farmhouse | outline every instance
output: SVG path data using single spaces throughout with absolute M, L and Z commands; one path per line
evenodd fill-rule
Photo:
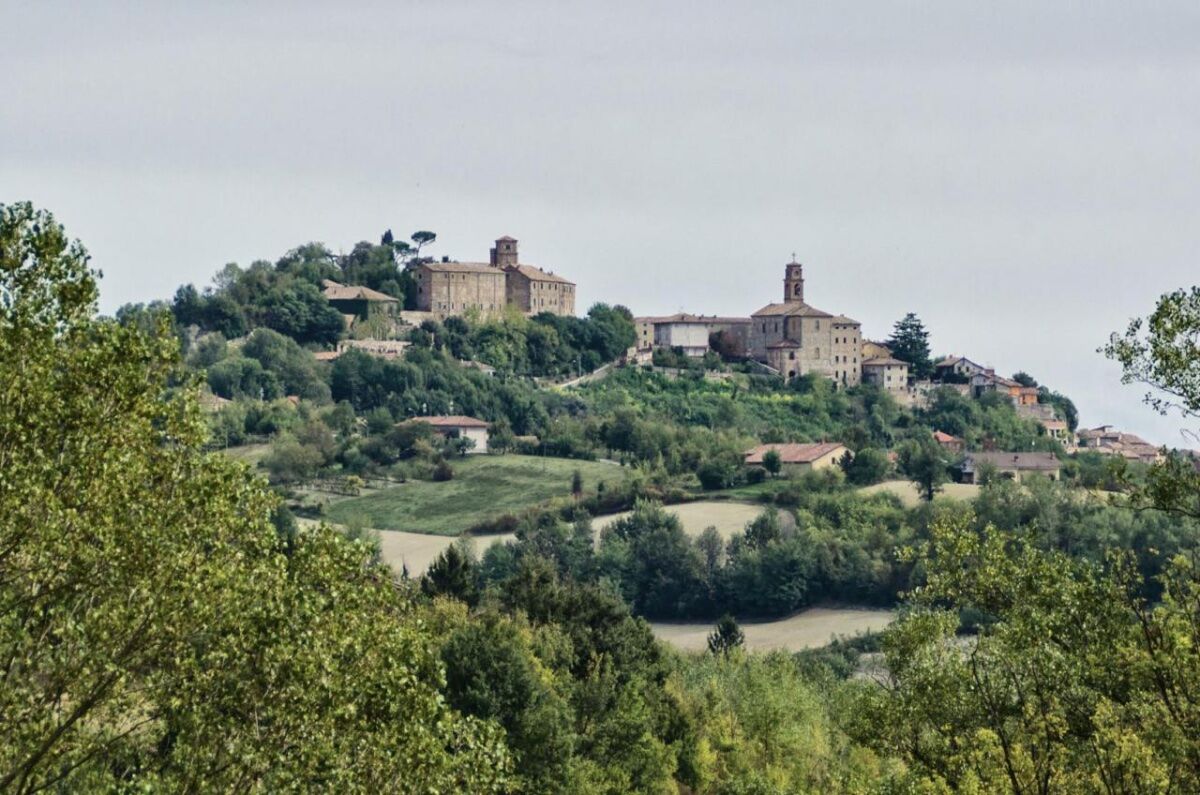
M 779 454 L 783 469 L 790 471 L 818 470 L 838 465 L 849 452 L 843 444 L 834 442 L 821 442 L 819 443 L 799 443 L 765 444 L 757 446 L 746 452 L 744 463 L 748 466 L 763 466 L 763 459 L 767 452 L 773 450 Z
M 975 452 L 967 455 L 962 468 L 963 483 L 977 483 L 982 468 L 991 466 L 1001 476 L 1019 480 L 1030 474 L 1036 474 L 1048 477 L 1053 480 L 1059 480 L 1061 465 L 1055 454 L 1040 452 Z
M 466 438 L 474 442 L 474 446 L 468 453 L 484 453 L 488 452 L 489 434 L 489 423 L 473 417 L 458 415 L 421 416 L 415 417 L 409 421 L 424 423 L 430 425 L 438 435 L 446 439 Z
M 962 452 L 965 447 L 964 440 L 953 435 L 938 430 L 933 433 L 934 440 L 944 449 L 950 452 Z

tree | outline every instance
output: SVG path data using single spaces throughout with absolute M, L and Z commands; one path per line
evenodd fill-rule
M 471 605 L 475 604 L 478 598 L 478 587 L 475 564 L 468 552 L 460 543 L 452 543 L 444 549 L 430 565 L 421 581 L 422 592 L 429 596 L 441 595 L 450 596 Z
M 910 312 L 895 324 L 892 334 L 886 343 L 895 358 L 909 363 L 910 375 L 915 379 L 921 380 L 931 378 L 934 368 L 930 357 L 929 336 L 923 325 L 915 313 Z
M 1030 387 L 1035 388 L 1039 386 L 1038 382 L 1030 375 L 1023 371 L 1019 371 L 1013 374 L 1012 379 L 1014 381 L 1025 387 Z
M 1122 384 L 1139 383 L 1149 387 L 1143 401 L 1162 415 L 1177 412 L 1185 419 L 1200 419 L 1200 285 L 1187 290 L 1178 290 L 1160 297 L 1154 312 L 1146 319 L 1133 319 L 1123 335 L 1113 334 L 1103 351 L 1107 357 L 1120 363 L 1123 369 Z M 1125 481 L 1134 506 L 1156 508 L 1187 516 L 1200 517 L 1200 470 L 1195 461 L 1178 454 L 1171 454 L 1163 462 L 1150 467 L 1143 482 Z
M 582 496 L 584 487 L 582 474 L 580 470 L 576 469 L 572 472 L 571 487 L 571 491 L 576 500 L 580 499 Z
M 413 594 L 328 528 L 276 532 L 277 499 L 261 480 L 251 478 L 243 465 L 204 452 L 205 430 L 196 402 L 197 382 L 181 369 L 178 344 L 164 322 L 155 332 L 95 317 L 96 283 L 82 245 L 69 240 L 53 217 L 26 204 L 0 206 L 0 473 L 0 660 L 0 790 L 31 791 L 297 790 L 505 791 L 509 763 L 497 730 L 453 713 L 439 696 L 440 664 L 414 614 Z
M 771 448 L 764 453 L 762 461 L 764 469 L 773 477 L 777 477 L 782 468 L 782 459 L 780 454 L 777 449 Z
M 923 499 L 930 503 L 936 494 L 941 490 L 941 486 L 949 480 L 948 465 L 944 451 L 931 436 L 925 436 L 918 439 L 909 440 L 901 446 L 898 452 L 899 466 L 902 472 L 916 484 Z
M 713 631 L 707 638 L 708 650 L 715 655 L 727 655 L 734 650 L 742 647 L 744 643 L 744 634 L 737 622 L 730 614 L 724 614 L 717 623 Z
M 885 452 L 865 446 L 852 456 L 848 454 L 841 460 L 841 465 L 846 474 L 846 478 L 849 483 L 862 486 L 875 484 L 881 481 L 886 477 L 890 464 Z

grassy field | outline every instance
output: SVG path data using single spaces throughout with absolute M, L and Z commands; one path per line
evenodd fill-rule
M 255 443 L 225 448 L 221 451 L 224 455 L 254 467 L 271 451 L 271 443 Z
M 815 607 L 787 618 L 774 621 L 741 623 L 747 650 L 766 651 L 780 649 L 794 652 L 826 646 L 837 636 L 847 637 L 881 630 L 895 619 L 893 611 L 874 609 Z M 707 637 L 713 630 L 712 623 L 651 623 L 653 633 L 660 639 L 684 651 L 704 651 L 707 647 Z
M 744 531 L 745 526 L 756 518 L 766 509 L 762 506 L 735 502 L 713 501 L 701 501 L 690 503 L 666 506 L 665 510 L 677 516 L 680 520 L 684 530 L 691 537 L 699 536 L 707 527 L 714 526 L 725 540 Z M 629 514 L 625 512 L 596 518 L 593 524 L 597 533 L 605 527 Z M 780 517 L 781 522 L 791 522 L 791 516 L 781 512 Z
M 916 487 L 911 481 L 904 481 L 896 480 L 881 483 L 861 489 L 859 493 L 868 494 L 883 492 L 889 492 L 897 495 L 906 507 L 915 507 L 920 504 L 921 499 Z M 979 490 L 979 485 L 968 484 L 946 483 L 937 498 L 948 498 L 960 500 L 971 500 L 978 496 Z
M 414 577 L 421 575 L 441 552 L 455 541 L 454 537 L 394 531 L 379 531 L 381 558 L 398 573 L 404 568 Z M 516 537 L 511 534 L 500 534 L 473 539 L 475 553 L 481 557 L 490 545 L 512 540 Z
M 592 492 L 599 481 L 618 482 L 625 477 L 625 470 L 611 463 L 512 455 L 497 456 L 479 455 L 452 462 L 455 478 L 448 482 L 414 481 L 330 504 L 328 515 L 330 520 L 341 524 L 357 516 L 368 526 L 377 529 L 452 536 L 460 534 L 478 522 L 508 513 L 518 513 L 553 498 L 570 495 L 572 474 L 577 469 L 583 476 L 585 491 Z

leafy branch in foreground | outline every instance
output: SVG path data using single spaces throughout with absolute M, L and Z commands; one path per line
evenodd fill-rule
M 414 618 L 414 592 L 368 561 L 369 553 L 326 528 L 298 533 L 286 544 L 271 525 L 278 499 L 242 466 L 202 451 L 205 435 L 192 380 L 181 370 L 176 342 L 162 325 L 150 335 L 134 325 L 95 319 L 96 282 L 82 245 L 70 242 L 52 216 L 21 203 L 0 207 L 0 790 L 17 792 L 139 790 L 501 791 L 512 767 L 497 728 L 452 712 L 441 697 L 442 668 L 428 633 Z

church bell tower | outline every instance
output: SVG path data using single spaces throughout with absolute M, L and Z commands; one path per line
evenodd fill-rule
M 793 255 L 792 261 L 785 266 L 785 278 L 784 283 L 785 289 L 784 302 L 804 302 L 804 287 L 803 268 L 802 264 L 798 263 Z

